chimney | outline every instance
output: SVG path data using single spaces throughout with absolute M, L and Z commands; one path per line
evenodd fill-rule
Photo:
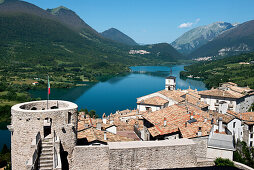
M 193 113 L 190 113 L 190 120 L 193 119 Z
M 114 120 L 112 118 L 110 121 L 111 126 L 114 122 Z
M 222 132 L 223 128 L 222 130 L 222 117 L 219 117 L 219 130 L 218 128 L 219 132 Z
M 167 121 L 165 117 L 164 118 L 164 128 L 167 124 Z
M 204 122 L 207 122 L 207 118 L 204 118 Z
M 188 123 L 186 122 L 185 122 L 185 126 L 186 128 Z
M 103 124 L 106 124 L 107 123 L 106 114 L 104 113 L 102 117 Z
M 96 126 L 97 130 L 101 130 L 102 126 L 100 122 L 97 122 Z
M 107 135 L 105 131 L 104 134 L 104 140 L 107 140 Z

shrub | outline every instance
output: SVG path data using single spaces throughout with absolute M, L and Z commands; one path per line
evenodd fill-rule
M 214 161 L 216 166 L 227 166 L 234 167 L 234 164 L 231 160 L 222 158 L 218 158 Z

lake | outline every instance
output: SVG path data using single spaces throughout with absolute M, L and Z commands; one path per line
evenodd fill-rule
M 79 109 L 83 108 L 87 108 L 89 110 L 95 110 L 97 114 L 101 117 L 103 113 L 109 114 L 114 113 L 118 110 L 131 109 L 136 108 L 136 98 L 161 90 L 165 88 L 165 79 L 170 73 L 170 67 L 154 66 L 139 66 L 130 68 L 134 71 L 126 75 L 114 77 L 104 82 L 93 83 L 89 83 L 84 86 L 77 87 L 66 89 L 51 89 L 50 99 L 66 100 L 71 101 L 75 103 L 79 106 Z M 178 65 L 172 67 L 172 75 L 176 77 L 176 88 L 182 89 L 186 89 L 190 87 L 193 89 L 201 90 L 205 90 L 206 88 L 203 82 L 195 80 L 189 79 L 184 80 L 180 79 L 179 75 L 180 71 L 184 70 L 184 65 Z M 33 90 L 29 91 L 34 98 L 39 97 L 43 99 L 47 99 L 47 88 L 42 90 Z M 0 136 L 1 140 L 6 137 L 8 142 L 11 134 L 5 131 L 0 131 Z M 0 148 L 2 148 L 2 143 L 1 141 Z
M 118 76 L 110 79 L 104 82 L 100 82 L 95 84 L 91 84 L 91 83 L 86 86 L 77 87 L 68 89 L 51 89 L 50 99 L 58 99 L 71 101 L 75 103 L 79 106 L 79 109 L 83 108 L 87 108 L 89 110 L 95 110 L 98 115 L 101 116 L 105 113 L 107 114 L 114 113 L 118 110 L 130 109 L 134 109 L 136 106 L 136 98 L 161 90 L 165 88 L 165 79 L 170 73 L 170 67 L 154 66 L 139 66 L 130 68 L 135 72 L 122 76 Z M 180 79 L 179 74 L 184 68 L 184 65 L 178 65 L 173 67 L 172 68 L 172 75 L 176 77 L 176 88 L 185 89 L 189 88 L 189 86 L 194 89 L 202 90 L 206 89 L 204 83 L 200 81 L 190 79 L 184 80 Z M 47 89 L 42 90 L 31 90 L 32 97 L 40 97 L 43 99 L 47 99 Z

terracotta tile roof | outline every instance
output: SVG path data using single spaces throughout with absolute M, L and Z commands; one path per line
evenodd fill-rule
M 235 111 L 228 110 L 227 113 L 234 117 L 244 121 L 244 123 L 251 125 L 253 125 L 254 123 L 254 112 L 239 113 L 233 112 Z
M 188 94 L 187 93 L 185 98 L 186 102 L 191 104 L 200 108 L 204 108 L 209 106 L 209 105 L 199 100 L 201 99 L 198 98 L 193 96 L 193 95 Z M 183 102 L 185 102 L 184 100 Z
M 226 83 L 222 83 L 222 85 L 227 86 L 237 86 L 237 84 L 232 82 L 224 82 Z
M 214 96 L 218 97 L 233 98 L 240 98 L 244 96 L 243 94 L 238 93 L 231 90 L 224 90 L 216 89 L 212 89 L 210 90 L 200 91 L 199 94 L 200 95 Z
M 199 96 L 197 89 L 194 90 L 189 87 L 189 89 L 183 91 L 187 91 L 187 93 L 197 98 L 200 98 L 200 94 Z
M 228 123 L 235 118 L 233 117 L 235 116 L 233 116 L 229 114 L 225 114 L 219 113 L 215 111 L 209 110 L 209 113 L 212 117 L 213 118 L 215 119 L 214 122 L 214 124 L 216 119 L 217 121 L 221 116 L 223 122 L 227 124 Z
M 80 139 L 86 138 L 88 142 L 98 141 L 107 142 L 113 142 L 130 141 L 134 141 L 134 139 L 126 137 L 125 137 L 108 132 L 99 130 L 93 127 L 91 127 L 79 132 L 78 131 L 77 138 Z M 106 133 L 106 140 L 104 140 L 104 133 Z
M 144 118 L 155 126 L 148 128 L 148 131 L 152 134 L 150 135 L 154 136 L 169 134 L 171 133 L 180 131 L 183 136 L 190 137 L 195 137 L 197 136 L 196 129 L 198 130 L 197 126 L 199 126 L 203 127 L 204 133 L 203 131 L 202 135 L 206 135 L 210 132 L 211 126 L 208 126 L 209 122 L 205 122 L 205 118 L 208 118 L 208 113 L 206 113 L 196 108 L 191 106 L 187 106 L 193 117 L 193 118 L 198 121 L 193 123 L 188 123 L 187 127 L 185 127 L 188 120 L 190 120 L 190 113 L 188 113 L 186 108 L 182 106 L 175 105 L 171 105 L 173 106 L 170 106 L 155 112 L 149 113 L 143 115 Z M 164 119 L 166 119 L 166 126 L 164 126 Z
M 138 101 L 137 104 L 144 104 L 151 105 L 162 106 L 167 103 L 168 103 L 168 101 L 158 96 L 153 96 L 155 97 L 147 98 L 148 99 Z
M 212 126 L 210 122 L 193 122 L 195 123 L 187 124 L 187 126 L 180 126 L 179 128 L 183 138 L 193 138 L 198 136 L 198 132 L 201 132 L 200 136 L 208 136 L 211 130 Z
M 186 93 L 176 90 L 167 90 L 169 91 L 165 90 L 160 91 L 157 93 L 159 93 L 178 102 L 180 102 L 184 101 L 184 98 L 180 97 L 182 96 Z
M 118 130 L 117 135 L 130 138 L 136 141 L 137 141 L 141 140 L 139 138 L 134 131 L 119 131 Z

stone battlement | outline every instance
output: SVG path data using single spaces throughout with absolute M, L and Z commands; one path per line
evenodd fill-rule
M 13 106 L 12 109 L 12 110 L 26 112 L 45 112 L 55 110 L 53 111 L 58 111 L 65 110 L 77 108 L 77 105 L 73 103 L 67 101 L 57 100 L 52 100 L 46 101 L 48 100 L 44 100 L 40 101 L 35 101 L 18 104 Z

